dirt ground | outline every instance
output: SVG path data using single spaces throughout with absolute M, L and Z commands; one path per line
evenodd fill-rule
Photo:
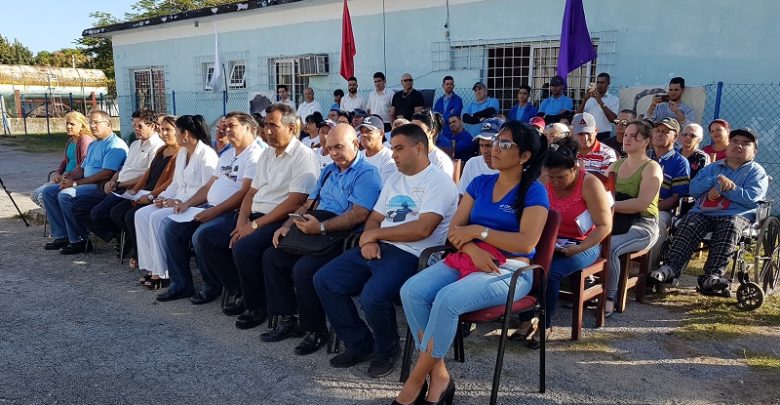
M 218 302 L 195 307 L 186 300 L 157 304 L 155 294 L 137 285 L 137 275 L 118 263 L 112 245 L 100 243 L 96 254 L 65 256 L 41 249 L 46 241 L 41 224 L 25 228 L 5 192 L 0 192 L 0 270 L 4 283 L 0 293 L 0 404 L 249 403 L 373 404 L 390 403 L 400 388 L 397 372 L 383 379 L 368 378 L 365 364 L 347 370 L 330 368 L 325 350 L 303 357 L 293 355 L 294 340 L 265 344 L 257 337 L 264 327 L 239 332 L 233 325 L 234 319 L 221 314 Z M 499 402 L 505 404 L 531 403 L 536 404 L 780 404 L 780 329 L 775 312 L 757 317 L 737 311 L 732 300 L 722 300 L 720 317 L 697 310 L 692 277 L 688 277 L 666 297 L 653 298 L 649 304 L 630 303 L 627 312 L 609 318 L 605 327 L 595 330 L 589 313 L 581 342 L 569 342 L 570 309 L 559 309 L 547 355 L 547 393 L 537 394 L 538 352 L 512 342 L 507 349 Z M 465 341 L 466 363 L 448 362 L 457 385 L 456 404 L 481 404 L 488 403 L 499 324 L 482 325 Z M 35 208 L 28 195 L 57 164 L 60 154 L 30 154 L 6 147 L 0 138 L 0 176 L 24 213 Z M 718 328 L 733 309 L 732 328 Z

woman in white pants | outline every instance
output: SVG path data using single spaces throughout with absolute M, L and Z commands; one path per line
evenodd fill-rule
M 135 223 L 137 238 L 138 268 L 150 273 L 152 278 L 143 284 L 152 289 L 163 288 L 168 279 L 165 252 L 161 247 L 162 225 L 163 220 L 173 213 L 173 205 L 188 199 L 213 176 L 218 163 L 218 156 L 211 146 L 209 130 L 203 117 L 199 115 L 185 115 L 178 118 L 170 116 L 164 118 L 161 125 L 161 130 L 174 130 L 180 147 L 175 166 L 172 184 L 158 196 L 150 196 L 155 203 L 136 211 L 135 216 Z

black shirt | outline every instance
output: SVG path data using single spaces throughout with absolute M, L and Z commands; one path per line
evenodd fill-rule
M 411 120 L 412 116 L 414 113 L 415 107 L 424 107 L 425 105 L 423 94 L 413 88 L 407 95 L 403 91 L 397 92 L 393 96 L 391 105 L 395 108 L 396 119 L 401 115 L 408 120 Z

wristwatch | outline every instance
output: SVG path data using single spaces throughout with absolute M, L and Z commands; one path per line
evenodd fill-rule
M 488 238 L 489 234 L 489 228 L 485 227 L 481 233 L 480 232 L 479 238 L 484 241 L 485 240 Z
M 321 222 L 320 225 L 320 233 L 322 234 L 326 234 L 326 232 L 324 222 Z
M 256 221 L 252 220 L 251 221 L 251 227 L 254 231 L 255 230 L 258 228 L 258 225 Z
M 74 187 L 74 188 L 78 186 L 78 184 L 75 180 L 74 182 L 73 180 L 72 187 Z

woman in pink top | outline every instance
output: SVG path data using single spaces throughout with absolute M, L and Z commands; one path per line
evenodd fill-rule
M 611 233 L 612 218 L 608 193 L 600 179 L 579 167 L 577 156 L 580 146 L 574 139 L 567 137 L 556 140 L 550 147 L 544 164 L 548 180 L 546 187 L 550 202 L 550 209 L 561 213 L 561 223 L 558 233 L 558 242 L 550 269 L 546 295 L 547 303 L 545 330 L 549 334 L 559 295 L 561 280 L 595 262 L 599 257 L 601 241 Z M 512 337 L 513 340 L 524 340 L 534 332 L 535 324 L 529 316 L 521 325 Z M 528 343 L 529 347 L 538 348 L 539 329 Z
M 710 123 L 708 128 L 711 135 L 712 143 L 709 145 L 703 148 L 703 151 L 710 156 L 710 161 L 713 162 L 726 158 L 726 152 L 729 142 L 730 125 L 726 120 L 720 119 L 716 119 Z

